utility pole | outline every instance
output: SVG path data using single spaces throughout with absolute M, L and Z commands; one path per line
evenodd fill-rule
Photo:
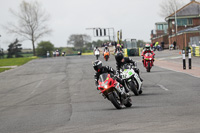
M 177 18 L 176 13 L 177 9 L 176 8 L 176 3 L 175 5 L 175 20 L 176 32 L 177 35 Z
M 175 20 L 176 32 L 175 33 L 176 43 L 177 45 L 177 16 L 176 11 L 177 13 L 176 2 L 175 4 Z M 175 45 L 174 48 L 175 49 L 176 49 Z

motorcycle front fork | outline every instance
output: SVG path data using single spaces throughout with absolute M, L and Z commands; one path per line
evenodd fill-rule
M 117 91 L 121 94 L 124 94 L 125 92 L 125 91 L 124 87 L 120 87 L 120 84 L 118 82 L 115 87 Z

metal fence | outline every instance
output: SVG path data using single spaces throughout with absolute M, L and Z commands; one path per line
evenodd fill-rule
M 190 40 L 189 45 L 193 47 L 200 46 L 200 36 L 195 36 L 197 37 L 190 37 Z

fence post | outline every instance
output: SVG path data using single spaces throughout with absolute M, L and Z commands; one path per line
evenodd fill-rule
M 192 63 L 191 56 L 191 49 L 188 49 L 188 56 L 189 68 L 190 70 L 192 68 L 191 63 Z
M 183 48 L 182 52 L 183 60 L 183 69 L 186 69 L 186 65 L 185 56 L 185 50 Z

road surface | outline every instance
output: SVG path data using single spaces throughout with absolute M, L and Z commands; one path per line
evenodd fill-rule
M 34 60 L 24 65 L 8 71 L 0 73 L 0 133 L 102 133 L 106 132 L 111 133 L 153 133 L 157 132 L 162 133 L 176 132 L 184 133 L 199 132 L 200 114 L 200 97 L 199 78 L 155 66 L 152 69 L 150 73 L 147 73 L 140 61 L 142 59 L 137 57 L 133 59 L 138 61 L 138 66 L 141 71 L 141 76 L 144 81 L 143 90 L 143 94 L 139 96 L 132 96 L 133 106 L 129 108 L 118 110 L 107 100 L 102 97 L 96 89 L 93 77 L 94 72 L 92 66 L 92 61 L 94 61 L 94 56 L 71 56 L 67 57 L 62 57 Z M 106 62 L 100 57 L 104 65 L 108 65 L 115 68 L 115 61 L 113 56 Z M 161 58 L 168 55 L 159 54 Z

